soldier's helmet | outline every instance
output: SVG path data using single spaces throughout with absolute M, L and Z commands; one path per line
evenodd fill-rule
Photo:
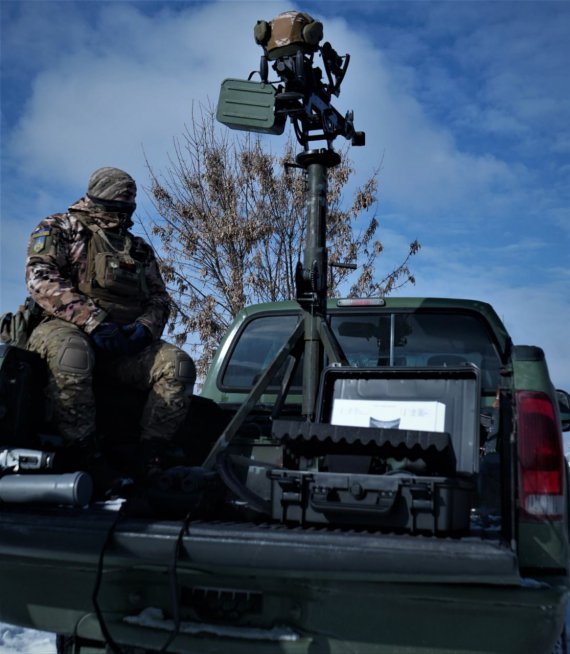
M 87 196 L 91 201 L 103 206 L 109 210 L 120 211 L 134 211 L 136 207 L 135 201 L 136 195 L 136 184 L 134 179 L 127 173 L 121 169 L 110 167 L 103 167 L 95 171 L 91 176 L 88 183 Z

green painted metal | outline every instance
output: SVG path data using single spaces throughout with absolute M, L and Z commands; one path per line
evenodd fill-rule
M 286 119 L 284 115 L 275 115 L 275 88 L 270 84 L 260 82 L 235 79 L 226 79 L 222 84 L 217 110 L 217 120 L 222 123 L 234 129 L 250 131 L 276 135 L 282 134 L 284 130 Z
M 553 578 L 542 584 L 519 578 L 515 556 L 500 544 L 482 541 L 445 540 L 334 534 L 291 535 L 282 538 L 273 530 L 250 531 L 222 525 L 210 528 L 200 523 L 189 527 L 178 556 L 175 582 L 182 624 L 198 623 L 192 607 L 192 593 L 205 588 L 211 593 L 258 594 L 262 599 L 257 609 L 224 621 L 201 618 L 202 622 L 240 629 L 272 629 L 278 626 L 298 635 L 297 641 L 271 641 L 180 633 L 169 648 L 168 652 L 244 654 L 248 652 L 283 654 L 350 651 L 371 654 L 404 651 L 408 653 L 491 652 L 499 653 L 548 651 L 564 621 L 565 580 Z M 10 588 L 10 597 L 0 596 L 0 615 L 3 621 L 101 640 L 101 629 L 91 607 L 100 549 L 114 516 L 99 514 L 83 520 L 76 514 L 73 528 L 65 528 L 65 518 L 28 513 L 33 522 L 10 514 L 0 516 L 0 527 L 5 537 L 0 546 L 0 573 L 4 588 Z M 159 650 L 173 630 L 173 556 L 180 523 L 148 523 L 131 519 L 117 525 L 114 542 L 103 559 L 99 601 L 108 630 L 117 643 Z M 153 626 L 137 626 L 125 620 L 138 617 L 149 607 L 158 607 L 171 622 Z M 38 547 L 37 537 L 43 536 L 44 547 Z M 24 533 L 31 542 L 21 541 Z

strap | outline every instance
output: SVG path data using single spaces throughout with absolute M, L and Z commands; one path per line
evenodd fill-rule
M 132 241 L 129 235 L 126 232 L 123 240 L 124 246 L 122 249 L 117 247 L 111 242 L 106 233 L 105 230 L 95 223 L 91 223 L 85 220 L 81 216 L 76 216 L 78 220 L 83 226 L 94 234 L 100 237 L 103 242 L 107 245 L 112 252 L 129 255 L 132 245 Z

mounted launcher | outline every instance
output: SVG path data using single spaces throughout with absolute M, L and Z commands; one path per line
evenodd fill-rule
M 207 457 L 204 466 L 212 467 L 220 453 L 225 450 L 279 369 L 291 355 L 299 362 L 303 352 L 303 401 L 302 414 L 309 420 L 315 420 L 318 387 L 325 351 L 330 362 L 346 364 L 344 356 L 326 321 L 327 271 L 326 223 L 327 217 L 327 171 L 340 163 L 340 156 L 333 148 L 333 140 L 339 135 L 360 146 L 365 145 L 365 134 L 354 129 L 353 115 L 350 111 L 343 117 L 331 104 L 331 96 L 338 96 L 349 62 L 349 55 L 339 56 L 329 43 L 319 46 L 323 33 L 323 25 L 305 13 L 290 11 L 281 14 L 271 21 L 258 21 L 254 29 L 254 38 L 263 49 L 259 71 L 254 71 L 248 80 L 226 79 L 222 84 L 217 111 L 218 121 L 233 129 L 278 135 L 283 133 L 287 117 L 291 119 L 297 139 L 304 149 L 296 158 L 296 166 L 305 170 L 307 182 L 307 230 L 303 263 L 299 262 L 296 273 L 297 299 L 304 313 L 304 319 L 251 390 L 247 399 L 223 432 Z M 289 366 L 275 410 L 278 416 L 280 402 L 287 394 L 294 367 Z M 309 148 L 313 141 L 327 142 L 327 148 Z M 324 71 L 313 64 L 317 52 L 321 58 Z M 275 81 L 268 80 L 270 64 L 279 79 Z M 259 75 L 261 81 L 251 81 L 255 74 Z
M 287 117 L 291 119 L 297 139 L 306 151 L 312 141 L 326 140 L 330 150 L 334 139 L 338 136 L 351 140 L 353 146 L 365 145 L 365 133 L 354 129 L 352 110 L 342 116 L 331 104 L 332 96 L 338 96 L 350 59 L 350 55 L 339 56 L 329 42 L 319 45 L 323 35 L 323 24 L 305 13 L 293 11 L 281 13 L 271 21 L 259 20 L 254 29 L 254 39 L 264 50 L 259 70 L 252 72 L 247 80 L 227 79 L 222 83 L 217 112 L 217 119 L 229 128 L 278 135 L 283 133 Z M 324 71 L 313 64 L 316 53 L 320 54 Z M 275 81 L 268 80 L 270 64 L 279 79 Z M 261 81 L 253 81 L 252 77 L 258 73 Z

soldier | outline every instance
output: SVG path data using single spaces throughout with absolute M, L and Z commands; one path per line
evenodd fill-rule
M 87 194 L 68 209 L 67 213 L 54 214 L 44 219 L 30 236 L 26 268 L 27 285 L 32 298 L 42 307 L 45 318 L 31 334 L 27 347 L 45 358 L 49 369 L 47 391 L 53 411 L 53 417 L 71 457 L 88 468 L 98 456 L 93 385 L 94 362 L 104 378 L 149 391 L 140 426 L 143 466 L 153 467 L 185 418 L 196 376 L 194 364 L 190 356 L 175 346 L 160 339 L 169 314 L 169 298 L 152 249 L 146 242 L 128 231 L 135 208 L 136 184 L 130 175 L 116 168 L 107 167 L 96 170 L 89 179 Z

